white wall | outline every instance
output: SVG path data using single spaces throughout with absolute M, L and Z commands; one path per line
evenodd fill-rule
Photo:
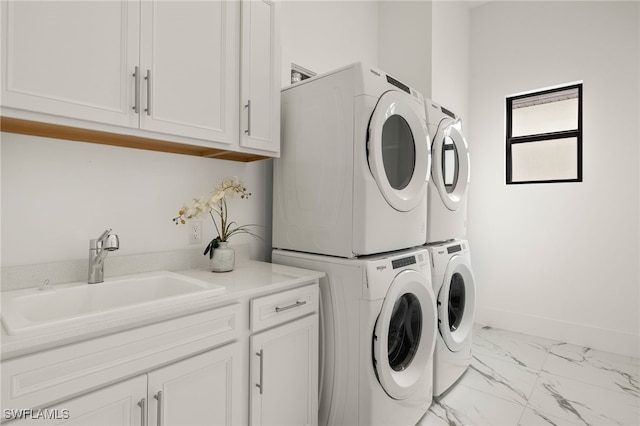
M 635 2 L 491 2 L 471 10 L 471 64 L 469 141 L 472 152 L 472 185 L 469 208 L 469 237 L 475 274 L 479 287 L 478 320 L 485 324 L 626 354 L 640 355 L 639 193 L 640 87 L 639 3 Z M 510 94 L 580 80 L 584 83 L 583 183 L 505 185 L 504 134 L 505 97 Z
M 188 227 L 175 226 L 171 221 L 182 203 L 195 196 L 206 195 L 226 176 L 236 175 L 244 179 L 253 195 L 248 201 L 234 200 L 231 213 L 239 223 L 258 223 L 265 241 L 255 240 L 247 236 L 238 236 L 237 243 L 251 244 L 251 257 L 260 260 L 270 260 L 271 227 L 272 162 L 268 160 L 245 164 L 236 162 L 26 136 L 0 133 L 1 182 L 1 266 L 6 267 L 66 261 L 87 258 L 88 239 L 95 238 L 109 226 L 120 236 L 121 248 L 108 257 L 192 249 L 187 240 Z M 377 65 L 377 3 L 364 1 L 345 2 L 337 1 L 286 1 L 281 4 L 283 67 L 283 84 L 288 84 L 290 61 L 320 73 L 360 60 Z M 205 241 L 215 235 L 211 221 L 203 220 Z
M 292 62 L 319 74 L 359 61 L 378 67 L 428 96 L 431 92 L 431 1 L 304 1 L 285 1 L 281 3 L 282 43 L 282 85 L 288 85 L 290 80 L 290 68 Z
M 1 146 L 2 226 L 2 267 L 63 261 L 87 257 L 89 239 L 96 238 L 108 227 L 120 236 L 120 249 L 109 256 L 116 256 L 194 248 L 188 242 L 188 226 L 176 226 L 172 222 L 183 202 L 197 196 L 209 194 L 225 176 L 237 176 L 244 180 L 253 196 L 247 200 L 234 199 L 229 203 L 231 217 L 240 224 L 255 223 L 263 225 L 257 229 L 264 242 L 241 234 L 231 242 L 252 244 L 252 259 L 266 259 L 270 252 L 271 206 L 271 160 L 244 163 L 76 142 L 2 133 Z M 211 219 L 203 218 L 203 248 L 216 235 Z
M 433 1 L 432 20 L 431 95 L 431 99 L 462 117 L 464 129 L 468 131 L 469 115 L 469 23 L 470 15 L 468 2 L 454 1 Z
M 432 1 L 384 1 L 378 2 L 378 64 L 379 68 L 422 93 L 427 99 L 431 94 L 431 37 Z
M 281 6 L 282 86 L 290 85 L 290 71 L 292 62 L 319 74 L 356 62 L 362 61 L 374 65 L 378 64 L 377 37 L 378 6 L 376 1 L 282 1 Z

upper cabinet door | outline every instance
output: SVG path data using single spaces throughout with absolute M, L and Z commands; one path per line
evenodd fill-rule
M 137 126 L 138 118 L 131 110 L 134 100 L 134 79 L 132 75 L 139 56 L 139 3 L 126 1 L 65 2 L 2 0 L 2 105 L 13 108 L 124 126 Z
M 239 12 L 237 2 L 223 1 L 158 1 L 142 1 L 141 24 L 141 36 L 140 77 L 141 93 L 140 128 L 148 130 L 230 144 L 237 141 L 238 122 L 239 38 L 238 32 Z
M 246 0 L 241 2 L 241 49 L 242 53 L 241 70 L 241 128 L 240 145 L 244 147 L 270 151 L 278 154 L 280 146 L 280 42 L 278 16 L 279 4 L 268 0 Z

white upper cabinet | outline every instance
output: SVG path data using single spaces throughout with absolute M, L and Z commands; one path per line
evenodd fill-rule
M 279 155 L 280 111 L 280 46 L 277 2 L 263 0 L 221 1 L 128 0 L 61 1 L 2 0 L 2 116 L 117 134 L 123 134 L 221 150 L 268 156 Z
M 138 117 L 130 113 L 134 92 L 132 72 L 138 62 L 139 48 L 140 3 L 124 1 L 104 1 L 98 2 L 2 1 L 2 105 L 19 109 L 124 126 L 137 126 Z
M 238 116 L 239 47 L 238 42 L 238 6 L 235 2 L 219 1 L 143 1 L 141 11 L 140 87 L 141 91 L 140 126 L 143 129 L 230 144 L 237 140 Z
M 266 0 L 248 0 L 241 3 L 241 77 L 241 103 L 243 110 L 241 114 L 241 133 L 240 146 L 275 152 L 279 152 L 280 142 L 280 40 L 278 17 L 279 3 Z

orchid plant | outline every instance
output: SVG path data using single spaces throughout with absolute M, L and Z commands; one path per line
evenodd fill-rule
M 227 199 L 239 194 L 241 199 L 247 199 L 252 195 L 237 177 L 229 177 L 224 179 L 220 185 L 215 188 L 211 195 L 207 199 L 203 196 L 198 198 L 194 198 L 191 202 L 185 203 L 179 211 L 179 215 L 173 218 L 173 222 L 177 225 L 181 224 L 185 224 L 187 219 L 197 218 L 209 215 L 212 220 L 218 236 L 211 241 L 207 246 L 203 254 L 212 258 L 214 250 L 222 242 L 227 242 L 232 235 L 244 233 L 260 238 L 248 228 L 255 224 L 239 225 L 234 221 L 229 221 L 228 216 L 228 212 Z

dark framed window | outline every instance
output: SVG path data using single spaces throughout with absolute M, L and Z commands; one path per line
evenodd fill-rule
M 507 97 L 506 102 L 506 184 L 522 184 L 568 182 L 582 182 L 582 83 Z

